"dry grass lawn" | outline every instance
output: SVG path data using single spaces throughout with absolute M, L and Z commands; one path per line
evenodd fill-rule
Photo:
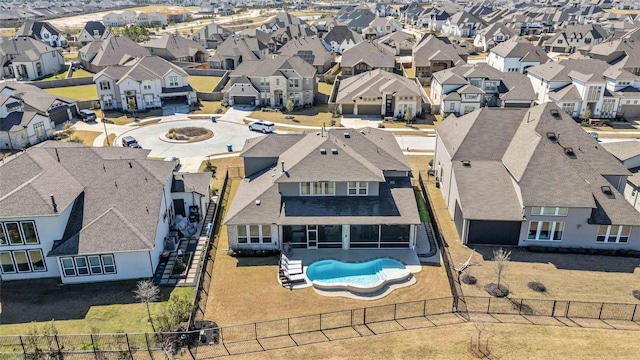
M 591 255 L 553 254 L 536 253 L 513 248 L 511 259 L 503 273 L 502 283 L 510 289 L 510 296 L 520 298 L 553 299 L 605 302 L 637 303 L 631 292 L 640 288 L 640 259 Z M 471 249 L 461 244 L 453 222 L 450 216 L 440 190 L 435 188 L 434 178 L 432 178 L 426 183 L 434 210 L 441 226 L 442 232 L 448 244 L 455 267 L 466 261 L 471 253 Z M 461 285 L 465 296 L 488 296 L 483 287 L 487 284 L 496 281 L 495 264 L 492 260 L 494 247 L 476 247 L 477 251 L 470 262 L 471 267 L 465 272 L 474 276 L 479 280 L 476 285 Z M 527 284 L 533 281 L 542 282 L 548 289 L 546 293 L 538 293 L 528 288 Z
M 220 189 L 223 183 L 225 174 L 228 168 L 235 168 L 231 171 L 238 171 L 234 169 L 243 166 L 243 160 L 238 156 L 233 156 L 231 157 L 219 158 L 210 160 L 211 164 L 217 167 L 216 174 L 211 180 L 212 189 Z M 206 171 L 206 165 L 207 161 L 206 160 L 201 163 L 198 172 L 202 172 Z
M 214 88 L 220 81 L 221 77 L 205 76 L 188 76 L 188 83 L 194 88 L 198 91 L 203 92 L 211 92 Z
M 342 310 L 418 300 L 451 296 L 445 272 L 443 267 L 423 266 L 422 271 L 414 275 L 418 283 L 408 287 L 395 290 L 381 300 L 369 301 L 356 300 L 337 297 L 328 297 L 319 295 L 311 288 L 301 289 L 292 291 L 281 286 L 277 281 L 278 271 L 278 257 L 258 258 L 235 258 L 227 255 L 228 241 L 225 225 L 219 233 L 220 238 L 214 265 L 214 274 L 210 289 L 205 318 L 221 325 L 227 325 L 245 323 Z M 232 184 L 231 199 L 235 193 L 240 182 L 236 180 Z
M 75 69 L 72 75 L 72 78 L 89 77 L 93 77 L 94 74 L 83 69 L 77 69 L 76 71 Z
M 328 104 L 321 104 L 309 109 L 305 109 L 295 110 L 291 113 L 292 119 L 287 118 L 288 114 L 284 112 L 253 111 L 249 117 L 256 119 L 266 120 L 281 124 L 287 124 L 313 126 L 322 126 L 323 124 L 326 126 L 339 126 L 340 120 L 339 118 L 332 118 L 332 113 L 328 112 Z M 335 120 L 335 124 L 331 125 L 331 120 Z
M 415 73 L 413 69 L 411 68 L 406 68 L 404 69 L 408 78 L 415 78 Z
M 107 137 L 107 138 L 104 139 L 103 144 L 105 146 L 114 146 L 114 142 L 116 137 L 116 134 L 114 133 L 109 133 Z
M 319 82 L 318 85 L 318 92 L 323 94 L 330 95 L 332 91 L 333 87 L 333 84 L 328 84 L 324 82 Z
M 198 106 L 196 110 L 190 111 L 190 114 L 225 114 L 228 108 L 223 107 L 221 101 L 200 101 Z
M 81 139 L 84 145 L 89 146 L 93 146 L 94 141 L 98 136 L 102 134 L 102 132 L 91 131 L 81 130 L 76 130 L 71 137 L 74 138 L 76 137 Z M 61 140 L 63 141 L 67 141 L 70 139 L 68 138 Z
M 447 360 L 478 359 L 469 353 L 468 348 L 471 337 L 477 337 L 477 331 L 474 323 L 465 323 L 431 328 L 394 332 L 374 336 L 360 337 L 346 340 L 330 341 L 296 347 L 253 353 L 235 357 L 239 359 L 288 359 L 293 358 L 316 359 L 341 359 L 346 358 L 369 359 L 432 359 Z M 518 360 L 557 359 L 574 360 L 591 359 L 636 359 L 638 348 L 637 341 L 638 331 L 575 328 L 554 326 L 536 326 L 517 324 L 488 324 L 486 333 L 491 354 L 487 359 Z
M 57 88 L 43 89 L 48 93 L 56 96 L 60 96 L 78 100 L 93 100 L 98 99 L 97 89 L 95 84 L 88 84 L 90 85 L 85 85 L 62 87 Z

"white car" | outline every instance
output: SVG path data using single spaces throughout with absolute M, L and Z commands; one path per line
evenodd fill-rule
M 267 121 L 254 121 L 249 124 L 249 129 L 252 131 L 259 131 L 263 133 L 270 133 L 275 131 L 275 124 L 271 122 Z

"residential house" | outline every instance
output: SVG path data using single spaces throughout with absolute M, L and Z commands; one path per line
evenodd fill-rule
M 414 35 L 402 31 L 398 31 L 387 35 L 379 39 L 374 42 L 380 46 L 385 46 L 389 47 L 396 56 L 407 56 L 411 55 L 413 46 L 415 45 Z
M 371 4 L 370 9 L 371 12 L 378 17 L 382 17 L 380 18 L 391 16 L 397 16 L 399 12 L 398 9 L 395 8 L 389 4 L 381 3 L 374 3 L 376 4 Z
M 425 10 L 420 3 L 416 1 L 412 1 L 410 4 L 403 6 L 400 10 L 400 21 L 406 24 L 410 24 L 412 25 L 416 23 L 420 17 L 420 16 Z
M 581 60 L 562 60 L 558 62 L 552 62 L 529 68 L 527 74 L 538 96 L 537 103 L 554 102 L 572 117 L 577 118 L 585 114 L 585 110 L 589 109 L 592 117 L 610 119 L 627 112 L 637 114 L 639 110 L 638 101 L 640 97 L 634 85 L 638 83 L 639 77 L 623 69 L 617 69 L 600 60 L 589 59 Z
M 392 17 L 381 18 L 380 17 L 373 19 L 370 24 L 361 31 L 365 39 L 369 39 L 370 40 L 383 37 L 384 36 L 395 32 L 402 31 L 402 25 L 395 19 Z
M 153 26 L 157 27 L 166 26 L 168 22 L 167 16 L 165 14 L 158 12 L 150 12 L 146 13 L 142 12 L 136 15 L 135 20 L 136 25 L 149 27 Z
M 142 46 L 126 37 L 122 36 L 111 36 L 104 40 L 92 42 L 86 45 L 79 50 L 79 57 L 84 68 L 92 72 L 96 73 L 104 69 L 109 66 L 117 65 L 135 58 L 149 56 L 150 52 Z
M 290 98 L 296 106 L 302 106 L 314 103 L 315 96 L 317 92 L 317 84 L 315 78 L 316 70 L 313 66 L 298 56 L 279 55 L 275 57 L 262 60 L 253 60 L 245 61 L 229 75 L 229 80 L 222 91 L 225 99 L 231 105 L 250 105 L 255 106 L 259 105 L 275 107 L 284 107 Z
M 601 60 L 617 67 L 628 71 L 636 75 L 640 75 L 640 28 L 635 28 L 617 39 L 610 38 L 606 41 L 592 47 L 586 54 L 589 58 Z
M 431 8 L 423 14 L 421 14 L 418 20 L 422 27 L 427 29 L 433 32 L 440 32 L 444 23 L 451 15 L 444 10 L 439 10 L 435 8 Z
M 527 81 L 527 77 L 519 73 L 511 72 L 505 73 L 495 69 L 484 63 L 469 65 L 462 65 L 434 73 L 431 82 L 431 93 L 432 105 L 439 106 L 442 115 L 454 114 L 458 116 L 463 115 L 483 107 L 514 107 L 527 108 L 533 106 L 536 96 L 532 86 Z
M 362 33 L 362 30 L 370 25 L 372 21 L 376 20 L 376 16 L 365 6 L 355 8 L 342 14 L 340 12 L 335 16 L 340 23 L 345 24 L 352 30 L 359 33 Z
M 157 56 L 146 56 L 141 58 L 137 58 L 121 65 L 110 66 L 96 74 L 93 78 L 96 85 L 102 110 L 116 109 L 126 111 L 142 110 L 161 107 L 168 102 L 178 102 L 182 104 L 191 104 L 197 102 L 196 92 L 188 83 L 188 74 L 181 68 Z M 130 109 L 130 101 L 135 102 L 136 109 Z
M 36 111 L 30 111 L 26 109 L 24 104 L 19 97 L 11 95 L 0 95 L 0 149 L 9 150 L 18 150 L 26 148 L 53 137 L 53 124 L 51 120 L 45 116 L 40 114 Z
M 456 44 L 451 44 L 447 38 L 440 38 L 433 35 L 425 35 L 412 47 L 412 68 L 416 76 L 420 78 L 424 77 L 426 78 L 431 77 L 433 73 L 456 66 L 461 65 L 466 63 L 468 56 L 467 50 Z
M 285 28 L 292 25 L 303 25 L 306 23 L 297 17 L 289 14 L 288 12 L 279 12 L 274 18 L 260 26 L 258 29 L 266 33 L 270 33 L 279 29 Z
M 120 13 L 112 12 L 107 14 L 102 17 L 102 22 L 108 27 L 119 27 L 131 24 L 135 22 L 136 13 L 130 10 L 126 10 Z
M 206 25 L 192 35 L 191 39 L 197 42 L 201 45 L 207 48 L 212 49 L 216 49 L 225 39 L 231 35 L 231 31 L 224 27 L 212 22 Z
M 504 109 L 484 108 L 459 118 L 449 117 L 436 129 L 436 145 L 433 166 L 439 188 L 463 244 L 472 245 L 487 245 L 640 250 L 640 214 L 625 199 L 621 192 L 630 173 L 592 137 L 556 105 L 548 103 L 528 109 Z
M 502 23 L 493 23 L 478 31 L 475 36 L 473 44 L 477 51 L 486 52 L 497 45 L 506 41 L 516 36 L 516 32 Z
M 171 24 L 175 24 L 182 23 L 188 21 L 191 16 L 191 13 L 186 11 L 178 10 L 175 10 L 164 12 L 166 19 L 167 23 Z
M 584 47 L 589 48 L 602 42 L 608 37 L 607 33 L 600 25 L 592 24 L 587 24 L 583 25 L 568 27 L 564 30 L 557 33 L 545 42 L 545 50 L 549 52 L 572 53 L 579 49 Z
M 363 41 L 363 37 L 358 33 L 350 29 L 346 26 L 342 25 L 336 25 L 327 34 L 322 37 L 322 40 L 325 44 L 330 46 L 335 53 L 340 54 L 354 46 L 359 43 Z
M 475 16 L 463 11 L 454 14 L 443 22 L 441 31 L 444 35 L 456 37 L 475 37 L 477 31 L 484 26 L 484 22 Z
M 339 82 L 335 103 L 342 115 L 374 115 L 403 118 L 408 111 L 412 117 L 422 113 L 422 105 L 428 102 L 419 83 L 412 79 L 380 69 L 376 69 L 344 79 Z
M 67 121 L 73 120 L 78 114 L 78 109 L 76 100 L 66 98 L 52 95 L 37 87 L 28 83 L 14 82 L 5 82 L 0 85 L 0 95 L 8 96 L 12 96 L 20 99 L 22 103 L 24 110 L 28 112 L 35 112 L 47 118 L 56 125 L 60 125 Z
M 623 193 L 625 198 L 634 208 L 640 211 L 640 141 L 634 140 L 627 141 L 601 143 L 606 149 L 614 156 L 628 169 L 633 173 L 627 178 Z
M 269 33 L 269 39 L 267 43 L 271 52 L 275 52 L 279 49 L 290 40 L 305 37 L 309 37 L 316 36 L 316 34 L 311 28 L 306 25 L 292 25 L 286 27 L 280 28 Z
M 410 177 L 411 169 L 392 133 L 366 127 L 365 129 L 334 129 L 311 134 L 275 134 L 247 140 L 241 154 L 246 176 L 240 184 L 224 220 L 227 229 L 230 249 L 282 249 L 286 247 L 312 249 L 415 249 L 416 230 L 420 220 Z
M 2 69 L 1 74 L 3 78 L 8 77 L 20 80 L 36 80 L 63 71 L 64 67 L 64 60 L 61 54 L 55 49 L 38 40 L 28 37 L 22 37 L 15 39 L 8 39 L 0 43 L 0 54 L 2 61 Z
M 220 16 L 229 16 L 235 14 L 236 10 L 234 6 L 230 4 L 226 3 L 228 4 L 221 5 L 217 10 L 217 14 Z
M 323 38 L 324 34 L 330 32 L 335 26 L 339 25 L 336 19 L 332 17 L 326 17 L 324 18 L 316 19 L 309 26 L 313 31 L 317 33 L 320 38 Z
M 16 32 L 16 39 L 23 37 L 29 37 L 43 42 L 52 47 L 61 47 L 66 48 L 68 45 L 66 37 L 57 29 L 52 25 L 47 22 L 33 21 L 26 21 Z
M 579 7 L 577 11 L 571 13 L 572 18 L 576 20 L 580 24 L 593 23 L 597 23 L 604 14 L 605 14 L 604 9 L 599 6 L 595 5 L 589 5 L 587 6 Z
M 165 239 L 174 223 L 180 206 L 197 205 L 202 213 L 209 203 L 211 173 L 184 174 L 174 173 L 175 163 L 167 161 L 147 160 L 148 150 L 114 147 L 92 148 L 73 143 L 44 142 L 0 163 L 0 181 L 3 185 L 0 195 L 0 276 L 3 281 L 45 278 L 58 278 L 64 284 L 146 278 L 152 278 L 164 252 L 172 250 L 165 247 Z M 183 176 L 187 185 L 177 190 L 173 185 Z
M 376 69 L 382 69 L 391 72 L 396 66 L 395 53 L 385 46 L 379 45 L 370 41 L 363 41 L 343 52 L 340 64 L 343 76 L 350 76 Z
M 81 43 L 83 46 L 91 42 L 104 40 L 111 35 L 111 34 L 104 24 L 98 21 L 88 21 L 83 28 L 77 37 L 77 41 Z
M 530 43 L 529 41 L 513 38 L 512 40 L 504 42 L 491 49 L 487 57 L 487 63 L 494 68 L 504 72 L 518 72 L 526 75 L 528 68 L 549 62 L 551 60 L 543 49 Z
M 158 56 L 168 61 L 173 61 L 199 63 L 203 63 L 207 61 L 209 56 L 207 50 L 200 44 L 183 36 L 172 34 L 165 34 L 160 37 L 144 42 L 141 45 L 150 52 L 151 55 Z
M 243 61 L 247 61 L 265 59 L 270 54 L 269 49 L 259 38 L 240 35 L 232 35 L 226 39 L 223 43 L 219 45 L 215 54 L 210 57 L 209 68 L 218 69 L 233 70 L 237 68 Z
M 278 53 L 282 55 L 286 55 L 290 56 L 297 55 L 315 68 L 318 74 L 323 74 L 330 70 L 336 58 L 330 48 L 325 45 L 317 36 L 312 36 L 310 37 L 303 37 L 290 40 L 279 49 Z

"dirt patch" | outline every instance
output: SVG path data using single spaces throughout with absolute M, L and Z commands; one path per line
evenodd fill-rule
M 213 136 L 213 132 L 208 129 L 200 127 L 183 127 L 181 128 L 171 128 L 165 135 L 167 139 L 171 140 L 191 142 L 196 142 L 205 140 L 210 138 Z
M 484 288 L 486 292 L 495 297 L 505 297 L 509 295 L 509 289 L 502 285 L 498 285 L 494 283 L 489 283 L 491 284 L 487 284 Z

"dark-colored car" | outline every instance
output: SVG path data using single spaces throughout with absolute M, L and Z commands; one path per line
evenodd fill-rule
M 137 148 L 141 148 L 136 139 L 131 136 L 124 136 L 122 139 L 122 146 L 124 147 Z
M 79 111 L 79 114 L 83 121 L 87 122 L 88 121 L 95 121 L 96 119 L 96 114 L 93 112 L 89 110 L 85 109 Z

